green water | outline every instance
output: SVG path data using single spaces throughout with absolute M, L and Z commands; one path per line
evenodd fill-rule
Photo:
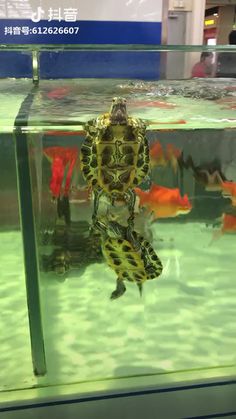
M 179 168 L 175 171 L 170 163 L 152 168 L 149 181 L 170 188 L 179 188 L 182 195 L 186 192 L 194 208 L 188 214 L 158 220 L 152 224 L 145 212 L 136 213 L 136 229 L 144 233 L 163 263 L 163 273 L 159 278 L 145 282 L 142 298 L 134 283 L 127 283 L 127 292 L 114 302 L 108 297 L 115 288 L 116 274 L 105 263 L 100 253 L 89 262 L 92 250 L 86 239 L 93 209 L 93 201 L 81 202 L 78 192 L 70 196 L 71 217 L 75 230 L 82 220 L 85 224 L 85 232 L 78 228 L 82 246 L 80 257 L 65 277 L 42 267 L 42 257 L 50 256 L 57 246 L 46 241 L 46 232 L 50 235 L 58 226 L 56 206 L 51 200 L 49 185 L 52 167 L 43 154 L 43 148 L 52 146 L 71 147 L 77 146 L 79 150 L 83 142 L 83 122 L 108 110 L 113 96 L 121 95 L 127 98 L 129 113 L 150 122 L 147 134 L 150 148 L 159 141 L 165 151 L 167 144 L 173 144 L 183 152 L 184 159 L 191 156 L 194 166 L 212 173 L 217 170 L 228 180 L 236 183 L 236 158 L 234 92 L 234 81 L 218 81 L 212 89 L 212 82 L 185 81 L 185 91 L 181 82 L 172 82 L 176 93 L 167 91 L 171 83 L 132 85 L 127 80 L 71 81 L 42 81 L 33 101 L 27 126 L 32 186 L 32 196 L 35 215 L 38 254 L 40 265 L 40 289 L 43 330 L 46 355 L 47 375 L 36 379 L 32 370 L 22 243 L 20 228 L 14 148 L 12 129 L 20 104 L 31 88 L 30 81 L 1 81 L 3 93 L 0 144 L 1 173 L 0 244 L 1 281 L 0 324 L 1 333 L 0 384 L 2 390 L 44 385 L 62 384 L 134 376 L 158 375 L 186 370 L 205 369 L 215 368 L 235 365 L 235 299 L 236 295 L 235 274 L 235 257 L 236 245 L 235 234 L 222 234 L 218 239 L 214 238 L 222 227 L 222 214 L 236 214 L 230 199 L 223 197 L 220 190 L 210 191 L 196 177 L 192 167 Z M 207 86 L 216 96 L 210 98 L 186 97 L 189 88 L 193 95 Z M 86 185 L 78 167 L 71 178 L 74 187 Z M 123 218 L 127 216 L 125 209 L 120 209 Z

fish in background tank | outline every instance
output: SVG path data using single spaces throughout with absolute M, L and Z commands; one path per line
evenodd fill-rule
M 39 265 L 39 279 L 43 327 L 47 366 L 47 375 L 37 378 L 39 385 L 60 384 L 116 378 L 153 375 L 231 366 L 235 363 L 234 338 L 235 292 L 236 172 L 235 112 L 236 101 L 234 80 L 145 81 L 117 79 L 81 79 L 77 80 L 41 80 L 35 92 L 28 116 L 27 139 Z

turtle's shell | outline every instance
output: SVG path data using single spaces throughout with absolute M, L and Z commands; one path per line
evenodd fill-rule
M 140 184 L 147 174 L 149 170 L 149 153 L 147 140 L 145 136 L 146 126 L 143 121 L 137 118 L 127 117 L 127 123 L 121 124 L 112 124 L 109 118 L 109 114 L 104 114 L 88 123 L 85 128 L 87 132 L 86 138 L 81 150 L 81 165 L 82 171 L 89 185 L 93 187 L 99 186 L 103 191 L 109 194 L 124 194 L 128 189 Z
M 102 244 L 102 248 L 104 256 L 108 264 L 116 273 L 120 281 L 121 280 L 126 280 L 138 283 L 142 283 L 147 280 L 156 278 L 162 273 L 162 264 L 149 242 L 136 233 L 136 239 L 139 241 L 141 250 L 139 251 L 135 250 L 131 242 L 125 239 L 108 237 Z

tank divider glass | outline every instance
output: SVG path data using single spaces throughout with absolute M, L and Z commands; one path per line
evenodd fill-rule
M 28 119 L 29 113 L 37 87 L 36 84 L 23 102 L 15 120 L 15 131 L 14 135 L 15 141 L 15 150 L 18 189 L 20 213 L 23 241 L 24 259 L 26 286 L 31 345 L 32 359 L 34 372 L 36 376 L 43 375 L 46 373 L 46 366 L 45 353 L 40 303 L 39 278 L 39 272 L 37 251 L 36 244 L 36 232 L 34 219 L 29 159 L 28 150 L 27 133 L 23 133 L 23 128 L 28 125 Z
M 34 84 L 38 84 L 39 82 L 39 52 L 37 51 L 32 51 L 32 64 L 33 78 L 33 82 Z

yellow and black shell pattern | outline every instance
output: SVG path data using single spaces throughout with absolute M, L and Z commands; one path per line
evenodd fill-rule
M 122 238 L 115 238 L 109 237 L 102 242 L 102 251 L 107 263 L 117 274 L 118 280 L 123 281 L 130 281 L 141 284 L 147 280 L 157 278 L 162 273 L 163 267 L 161 262 L 150 243 L 135 232 L 133 232 L 140 245 L 140 251 L 136 250 L 130 241 Z
M 145 178 L 149 171 L 149 153 L 148 142 L 146 136 L 146 126 L 144 122 L 137 118 L 127 117 L 126 123 L 122 124 L 114 124 L 110 123 L 109 112 L 89 122 L 85 127 L 87 134 L 84 143 L 81 148 L 81 168 L 84 176 L 89 185 L 93 188 L 101 188 L 106 194 L 124 194 L 127 190 L 140 184 Z

